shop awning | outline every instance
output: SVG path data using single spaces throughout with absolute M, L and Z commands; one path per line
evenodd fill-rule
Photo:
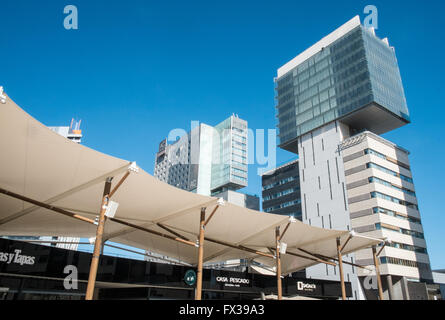
M 0 189 L 0 235 L 43 235 L 85 237 L 90 238 L 96 236 L 96 225 L 35 205 L 12 196 L 8 192 L 41 202 L 92 220 L 99 215 L 105 182 L 108 177 L 113 177 L 113 188 L 124 176 L 128 176 L 111 199 L 120 204 L 114 218 L 106 221 L 104 235 L 105 239 L 162 254 L 192 264 L 196 264 L 198 249 L 189 243 L 195 243 L 198 237 L 201 208 L 206 208 L 207 217 L 214 213 L 205 228 L 204 262 L 215 262 L 233 259 L 254 259 L 268 266 L 275 266 L 275 260 L 263 253 L 271 255 L 276 245 L 275 230 L 278 226 L 284 235 L 281 241 L 287 244 L 287 251 L 282 256 L 282 272 L 286 274 L 318 263 L 325 258 L 335 258 L 337 254 L 337 237 L 345 245 L 342 252 L 345 254 L 380 243 L 382 240 L 351 234 L 347 231 L 329 230 L 309 226 L 298 221 L 289 222 L 287 217 L 250 210 L 228 203 L 221 204 L 217 198 L 204 196 L 182 190 L 161 182 L 140 168 L 135 172 L 135 163 L 104 154 L 64 138 L 46 127 L 28 114 L 7 97 L 5 104 L 0 104 Z M 183 242 L 162 236 L 166 234 Z

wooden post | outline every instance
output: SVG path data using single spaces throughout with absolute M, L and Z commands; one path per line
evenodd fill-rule
M 201 208 L 200 222 L 199 235 L 198 261 L 197 279 L 196 290 L 195 300 L 201 300 L 202 298 L 202 285 L 203 271 L 203 267 L 204 233 L 204 229 L 206 208 Z
M 4 194 L 11 197 L 30 203 L 31 203 L 39 207 L 45 208 L 47 209 L 79 220 L 93 224 L 95 223 L 93 219 L 91 219 L 87 218 L 66 210 L 56 207 L 52 205 L 35 200 L 15 193 L 9 191 L 4 189 L 0 188 L 0 194 Z
M 282 300 L 282 287 L 281 272 L 281 268 L 280 249 L 280 228 L 278 225 L 276 228 L 276 266 L 277 286 L 277 294 L 278 300 Z
M 111 188 L 111 182 L 112 178 L 108 178 L 105 184 L 103 196 L 101 206 L 98 225 L 97 227 L 95 243 L 93 254 L 91 262 L 88 282 L 85 300 L 92 300 L 93 298 L 97 273 L 102 246 L 102 238 L 104 229 L 106 205 L 108 204 L 109 199 L 109 195 Z
M 377 258 L 376 247 L 374 246 L 373 245 L 372 250 L 373 256 L 376 274 L 378 287 L 379 300 L 384 300 L 383 295 L 382 284 L 380 274 L 378 256 Z
M 337 238 L 337 248 L 338 262 L 341 285 L 342 295 L 342 300 L 346 300 L 346 292 L 344 278 L 343 265 L 341 249 L 341 243 L 340 238 Z

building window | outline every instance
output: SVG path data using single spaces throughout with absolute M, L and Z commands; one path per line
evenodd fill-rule
M 378 183 L 386 186 L 392 188 L 410 195 L 414 197 L 416 196 L 415 192 L 403 187 L 398 186 L 391 183 L 382 179 L 375 177 L 369 177 L 368 179 L 369 183 Z
M 371 198 L 379 198 L 396 203 L 402 205 L 406 206 L 413 209 L 418 210 L 418 206 L 417 205 L 404 200 L 399 199 L 379 192 L 371 192 Z
M 400 174 L 396 172 L 374 163 L 367 163 L 366 166 L 369 170 L 369 168 L 373 168 L 381 171 L 396 177 L 398 177 L 403 180 L 408 182 L 413 183 L 413 179 L 404 175 Z
M 421 220 L 407 215 L 403 214 L 387 209 L 380 207 L 375 207 L 371 210 L 373 210 L 373 213 L 377 214 L 378 213 L 385 214 L 394 217 L 411 222 L 421 224 Z

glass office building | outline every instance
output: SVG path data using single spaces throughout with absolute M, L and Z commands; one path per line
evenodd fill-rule
M 409 123 L 409 116 L 400 74 L 394 48 L 390 47 L 387 39 L 380 40 L 372 30 L 362 26 L 358 17 L 356 17 L 279 69 L 276 84 L 277 111 L 280 145 L 284 149 L 298 153 L 296 140 L 300 136 L 335 120 L 340 119 L 353 129 L 360 130 L 366 129 L 376 133 L 381 134 Z
M 214 127 L 213 138 L 214 142 L 213 147 L 212 176 L 211 189 L 213 194 L 226 190 L 236 190 L 247 186 L 247 174 L 248 170 L 247 163 L 247 122 L 235 116 L 232 116 Z
M 182 189 L 205 195 L 215 195 L 228 190 L 234 191 L 246 187 L 248 183 L 247 145 L 248 141 L 247 122 L 236 115 L 232 115 L 214 127 L 202 123 L 173 143 L 169 145 L 165 139 L 160 144 L 155 163 L 154 176 L 160 180 Z

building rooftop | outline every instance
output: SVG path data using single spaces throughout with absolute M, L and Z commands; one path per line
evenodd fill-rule
M 361 24 L 360 21 L 360 17 L 357 15 L 346 23 L 313 45 L 309 48 L 304 51 L 287 63 L 278 69 L 277 78 L 281 77 L 306 60 L 322 50 L 325 47 L 331 44 Z

